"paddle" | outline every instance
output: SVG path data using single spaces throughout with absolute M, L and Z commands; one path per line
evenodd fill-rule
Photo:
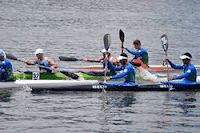
M 164 35 L 166 34 L 162 35 L 160 39 L 161 39 L 162 46 L 166 56 L 167 56 L 168 44 L 168 39 L 166 35 Z
M 64 56 L 59 56 L 59 59 L 62 61 L 84 61 L 84 59 L 80 59 L 74 58 L 76 57 L 72 57 L 68 56 L 70 57 Z M 86 58 L 85 59 L 87 59 L 87 62 L 101 62 L 97 59 L 93 58 L 90 59 Z
M 162 47 L 165 53 L 166 57 L 167 57 L 168 43 L 168 39 L 166 35 L 164 34 L 163 34 L 160 39 L 161 39 L 161 41 Z M 168 66 L 168 62 L 166 62 L 167 64 L 167 78 L 169 83 L 169 78 L 168 80 L 169 75 Z M 170 88 L 169 89 L 170 91 Z
M 78 79 L 79 77 L 79 76 L 71 72 L 62 70 L 63 71 L 55 70 L 56 71 L 61 73 L 73 79 Z M 22 62 L 25 62 L 23 60 L 17 59 L 18 58 L 13 55 L 9 53 L 6 53 L 6 57 L 10 59 Z M 42 65 L 37 65 L 42 68 L 48 69 L 50 69 Z
M 111 40 L 111 36 L 109 34 L 105 34 L 103 40 L 104 38 L 104 48 L 106 49 L 105 60 L 105 68 L 104 77 L 106 77 L 107 66 L 107 62 L 106 59 L 108 50 L 110 46 Z M 106 80 L 103 81 L 106 82 Z
M 83 61 L 85 59 L 78 59 L 74 57 L 60 56 L 59 55 L 59 59 L 62 61 Z
M 120 28 L 119 35 L 120 39 L 122 43 L 122 54 L 123 52 L 123 47 L 124 49 L 123 45 L 125 36 L 124 38 L 124 33 Z

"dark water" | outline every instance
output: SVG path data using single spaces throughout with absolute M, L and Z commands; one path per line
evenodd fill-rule
M 123 30 L 125 34 L 125 47 L 133 48 L 132 42 L 136 39 L 140 39 L 144 47 L 148 50 L 150 58 L 150 64 L 160 64 L 165 56 L 159 39 L 162 34 L 168 34 L 169 46 L 168 54 L 175 63 L 181 63 L 179 56 L 185 52 L 189 52 L 193 55 L 193 64 L 200 64 L 199 41 L 200 43 L 200 19 L 199 15 L 200 9 L 200 2 L 197 0 L 115 0 L 108 1 L 104 0 L 78 0 L 74 1 L 68 0 L 0 0 L 0 48 L 11 53 L 20 59 L 34 59 L 34 51 L 38 48 L 43 48 L 46 52 L 46 56 L 53 58 L 61 66 L 89 65 L 84 62 L 62 62 L 57 58 L 62 55 L 74 56 L 78 58 L 91 57 L 101 57 L 100 51 L 103 47 L 103 36 L 108 32 L 111 36 L 111 45 L 112 55 L 115 57 L 120 54 L 120 48 L 119 29 Z M 106 94 L 99 92 L 65 92 L 34 94 L 26 88 L 17 91 L 11 90 L 1 92 L 0 101 L 0 131 L 3 132 L 114 132 L 199 132 L 200 126 L 199 122 L 200 93 L 184 92 L 125 92 L 121 93 L 115 92 L 107 92 Z M 19 62 L 13 61 L 14 69 L 29 70 L 25 65 Z

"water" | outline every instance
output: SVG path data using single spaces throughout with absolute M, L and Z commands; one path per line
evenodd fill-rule
M 6 100 L 1 102 L 0 110 L 1 124 L 0 128 L 1 132 L 54 132 L 121 132 L 193 132 L 199 132 L 200 123 L 199 125 L 200 106 L 199 101 L 200 93 L 190 92 L 112 92 L 107 92 L 106 94 L 98 92 L 67 92 L 31 93 L 27 91 L 14 91 Z
M 24 0 L 0 0 L 0 47 L 16 56 L 17 58 L 30 60 L 34 59 L 34 51 L 38 48 L 42 48 L 46 51 L 45 55 L 52 58 L 61 66 L 89 65 L 84 62 L 65 62 L 59 61 L 58 57 L 62 55 L 73 56 L 80 58 L 101 57 L 100 51 L 103 47 L 103 36 L 108 32 L 111 36 L 111 48 L 113 57 L 117 57 L 121 51 L 120 47 L 121 43 L 119 37 L 119 29 L 123 30 L 125 34 L 125 47 L 133 48 L 132 42 L 136 39 L 140 39 L 143 46 L 149 51 L 150 64 L 161 64 L 165 56 L 159 39 L 162 34 L 167 34 L 169 41 L 169 45 L 168 54 L 171 60 L 178 64 L 182 63 L 179 56 L 185 52 L 189 52 L 193 55 L 193 64 L 200 64 L 200 55 L 198 45 L 200 38 L 199 32 L 200 26 L 199 22 L 200 2 L 197 0 L 139 0 L 113 0 L 109 1 L 103 0 L 79 0 L 75 1 L 65 0 L 34 0 L 30 1 Z M 200 128 L 199 119 L 200 112 L 199 111 L 200 92 L 113 92 L 107 92 L 106 94 L 99 92 L 56 92 L 36 94 L 31 92 L 26 88 L 21 88 L 18 90 L 2 90 L 0 97 L 0 131 L 3 132 L 103 132 L 187 132 L 198 132 Z M 29 68 L 20 62 L 13 61 L 14 69 L 27 70 L 36 68 L 34 67 Z

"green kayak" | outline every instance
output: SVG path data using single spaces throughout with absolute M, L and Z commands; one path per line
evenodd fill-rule
M 77 74 L 85 79 L 100 79 L 104 77 L 104 75 L 97 75 L 89 73 L 79 72 L 77 73 L 75 74 Z M 115 74 L 109 73 L 105 76 L 112 76 Z M 136 78 L 139 78 L 139 76 L 136 72 L 136 76 L 135 74 Z
M 38 74 L 40 75 L 36 75 L 39 73 L 32 72 L 24 72 L 24 74 L 21 72 L 14 72 L 14 78 L 15 80 L 20 79 L 34 79 L 38 78 L 37 79 L 45 80 L 49 79 L 50 80 L 54 79 L 52 80 L 65 80 L 70 78 L 68 76 L 67 78 L 64 74 L 60 73 L 40 73 Z M 82 77 L 87 80 L 90 79 L 100 79 L 104 77 L 104 75 L 102 74 L 87 73 L 83 72 L 79 72 L 75 74 L 80 75 L 78 76 Z M 114 74 L 108 73 L 107 76 L 111 76 Z M 139 78 L 139 76 L 136 72 L 136 78 Z
M 59 80 L 63 80 L 70 79 L 63 74 L 61 73 L 54 73 L 50 74 L 48 73 L 44 73 L 39 75 L 39 79 L 47 79 L 51 80 L 54 79 Z M 14 72 L 14 75 L 13 73 L 15 81 L 17 79 L 35 79 L 36 77 L 33 72 L 25 72 L 24 74 L 20 72 Z

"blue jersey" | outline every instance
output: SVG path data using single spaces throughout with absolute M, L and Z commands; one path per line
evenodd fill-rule
M 181 79 L 185 78 L 185 80 L 193 81 L 197 82 L 196 81 L 197 74 L 195 73 L 197 73 L 196 70 L 195 66 L 192 64 L 191 64 L 187 67 L 185 64 L 181 65 L 176 65 L 170 61 L 169 60 L 169 64 L 170 64 L 172 68 L 177 69 L 183 69 L 184 73 L 182 75 L 172 78 L 172 80 Z
M 46 68 L 39 67 L 40 71 L 40 72 L 44 73 L 42 72 L 47 73 L 51 73 L 53 71 L 48 69 L 51 67 L 48 63 L 47 58 L 45 58 L 44 63 L 44 65 Z M 37 64 L 41 65 L 40 59 L 39 61 L 38 59 Z
M 0 62 L 0 81 L 12 80 L 13 78 L 13 74 L 12 65 L 10 60 L 5 58 L 4 61 Z
M 120 78 L 125 77 L 125 82 L 134 82 L 135 84 L 135 70 L 133 66 L 132 66 L 128 61 L 126 66 L 125 67 L 122 63 L 122 65 L 118 67 L 119 66 L 114 66 L 109 62 L 108 61 L 108 65 L 111 70 L 111 71 L 115 72 L 116 71 L 121 71 L 120 73 L 111 77 L 110 79 L 116 79 Z
M 140 59 L 144 64 L 148 66 L 148 53 L 146 49 L 144 48 L 142 48 L 139 50 L 134 51 L 129 49 L 130 48 L 126 48 L 127 51 L 132 54 L 136 56 L 129 61 L 131 62 L 135 59 L 140 58 Z

